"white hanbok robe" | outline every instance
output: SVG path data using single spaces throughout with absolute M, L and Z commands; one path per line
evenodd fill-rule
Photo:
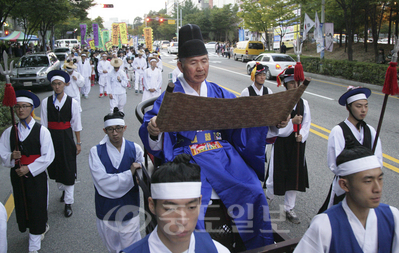
M 108 75 L 111 71 L 113 68 L 110 63 L 111 62 L 106 60 L 103 60 L 99 61 L 97 68 L 99 75 L 99 81 L 98 81 L 100 88 L 100 93 L 101 95 L 104 91 L 104 90 L 108 84 Z M 107 71 L 107 73 L 104 73 L 104 71 Z
M 294 253 L 329 253 L 332 235 L 332 231 L 329 218 L 325 212 L 314 217 L 308 229 L 295 249 Z M 359 220 L 348 206 L 345 198 L 342 202 L 342 206 L 347 216 L 356 239 L 360 247 L 364 253 L 378 253 L 378 233 L 377 218 L 374 209 L 370 209 L 367 219 L 365 228 Z M 395 224 L 392 251 L 392 253 L 399 253 L 399 244 L 398 240 L 399 232 L 399 213 L 398 209 L 394 207 L 390 207 L 394 218 Z
M 87 97 L 91 89 L 91 76 L 92 68 L 90 64 L 90 59 L 86 58 L 85 61 L 86 62 L 78 61 L 77 64 L 77 70 L 83 77 L 85 81 L 85 85 L 81 88 L 81 93 Z
M 336 163 L 336 159 L 345 147 L 345 138 L 343 134 L 342 128 L 337 124 L 331 131 L 328 139 L 327 156 L 328 167 L 335 174 L 337 168 Z M 363 144 L 364 138 L 364 131 L 362 126 L 360 131 L 347 119 L 345 119 L 344 123 L 349 127 L 356 139 L 359 143 Z M 346 192 L 339 186 L 338 182 L 338 178 L 336 177 L 333 182 L 332 191 L 331 190 L 330 201 L 328 207 L 329 209 L 333 204 L 333 196 L 335 195 L 340 196 Z M 383 158 L 382 153 L 381 142 L 379 138 L 376 146 L 375 153 L 382 167 L 383 167 Z M 373 145 L 375 138 L 376 133 L 375 129 L 371 126 L 367 124 L 370 129 L 371 137 L 371 144 Z
M 105 167 L 98 156 L 97 145 L 91 148 L 89 156 L 89 165 L 95 187 L 100 195 L 112 199 L 121 198 L 135 186 L 132 174 L 130 170 L 115 174 L 108 174 Z M 109 252 L 118 253 L 123 249 L 140 240 L 141 239 L 140 230 L 140 217 L 137 216 L 129 220 L 123 222 L 102 220 L 98 218 L 96 220 L 98 231 Z M 106 143 L 107 152 L 113 167 L 118 168 L 123 158 L 125 150 L 125 141 L 124 137 L 123 140 L 120 153 L 118 150 L 109 140 L 107 134 L 100 143 L 101 144 Z M 142 149 L 138 144 L 134 143 L 136 151 L 136 157 L 135 162 L 144 164 L 144 153 Z M 139 169 L 137 173 L 141 173 Z
M 147 67 L 147 62 L 143 55 L 140 59 L 140 57 L 136 57 L 133 62 L 133 64 L 135 71 L 135 89 L 137 90 L 142 89 L 141 84 L 142 86 L 142 81 L 144 73 L 144 71 Z M 140 87 L 139 85 L 140 83 Z
M 109 94 L 112 94 L 113 98 L 111 99 L 110 100 L 110 111 L 113 112 L 114 107 L 118 107 L 120 111 L 124 112 L 123 111 L 124 106 L 126 103 L 126 90 L 128 82 L 127 76 L 125 72 L 120 68 L 119 69 L 116 73 L 113 69 L 108 75 L 108 84 L 106 88 L 106 92 Z M 118 77 L 120 77 L 121 82 L 118 81 Z
M 161 71 L 157 68 L 153 68 L 155 69 L 149 68 L 144 71 L 144 77 L 143 82 L 144 90 L 143 94 L 142 101 L 155 97 L 157 97 L 162 94 L 161 93 L 162 79 L 162 75 Z M 150 89 L 155 89 L 155 91 L 151 93 Z
M 0 201 L 0 253 L 7 253 L 7 216 L 8 218 L 7 212 L 3 204 Z
M 159 70 L 160 68 L 161 73 L 163 70 L 163 66 L 162 61 L 160 58 L 156 65 Z
M 79 88 L 81 88 L 84 86 L 85 82 L 85 81 L 82 75 L 78 72 L 74 70 L 70 76 L 70 80 L 69 85 L 66 85 L 64 89 L 65 94 L 66 94 L 79 102 L 80 110 L 81 111 L 82 111 L 81 104 L 81 98 Z M 73 79 L 74 75 L 77 79 L 76 81 Z

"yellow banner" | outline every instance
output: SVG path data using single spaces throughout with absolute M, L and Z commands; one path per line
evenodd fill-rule
M 105 46 L 107 50 L 108 51 L 112 49 L 112 43 L 113 42 L 109 41 L 105 43 Z
M 131 38 L 128 44 L 129 46 L 133 46 L 133 38 Z
M 95 44 L 94 40 L 90 40 L 89 43 L 91 49 L 95 50 L 96 46 L 95 48 Z
M 113 23 L 112 26 L 112 45 L 114 46 L 118 46 L 119 42 L 118 44 L 118 34 L 119 36 L 118 30 L 119 26 L 118 23 Z
M 176 24 L 176 22 L 177 21 L 173 20 L 168 19 L 168 24 Z
M 81 36 L 77 36 L 77 40 L 79 41 L 79 44 L 81 40 Z
M 152 52 L 153 39 L 153 35 L 152 32 L 153 31 L 151 27 L 147 27 L 143 29 L 145 44 L 146 44 L 146 48 L 151 52 Z
M 127 39 L 128 35 L 127 37 L 128 33 L 127 30 L 126 23 L 119 23 L 119 27 L 120 33 L 121 43 L 123 44 L 127 44 L 128 42 L 128 37 Z

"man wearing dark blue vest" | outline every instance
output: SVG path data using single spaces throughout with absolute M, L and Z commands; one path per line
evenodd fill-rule
M 201 207 L 201 180 L 200 167 L 196 164 L 190 163 L 191 156 L 187 154 L 180 154 L 171 162 L 162 165 L 155 170 L 151 179 L 151 197 L 148 198 L 150 211 L 156 216 L 157 225 L 152 233 L 148 235 L 140 241 L 123 250 L 126 253 L 157 253 L 161 252 L 166 253 L 178 252 L 195 253 L 228 253 L 228 249 L 216 241 L 212 240 L 210 236 L 207 232 L 202 232 L 194 231 L 197 222 Z
M 375 141 L 376 131 L 373 127 L 365 122 L 368 111 L 368 98 L 371 94 L 371 90 L 367 88 L 349 86 L 346 92 L 340 97 L 338 102 L 341 106 L 345 106 L 349 114 L 347 118 L 332 129 L 328 139 L 327 158 L 328 166 L 333 173 L 335 173 L 336 167 L 336 159 L 346 145 L 345 138 L 348 134 L 360 145 L 362 145 L 372 150 L 374 141 Z M 338 186 L 338 178 L 335 176 L 330 191 L 322 207 L 320 208 L 319 213 L 321 213 L 342 200 L 344 196 L 344 191 Z M 380 139 L 378 139 L 374 153 L 380 162 L 381 168 L 383 165 L 383 161 L 381 144 Z
M 95 187 L 95 203 L 98 231 L 106 246 L 109 252 L 118 253 L 123 249 L 141 239 L 140 230 L 140 221 L 139 214 L 140 201 L 138 185 L 133 181 L 133 176 L 137 169 L 141 168 L 141 164 L 143 164 L 143 151 L 139 145 L 130 141 L 124 139 L 123 135 L 127 127 L 124 121 L 124 113 L 120 111 L 115 107 L 113 112 L 104 117 L 104 132 L 106 135 L 99 144 L 90 149 L 89 164 Z
M 380 203 L 381 195 L 382 197 L 383 175 L 380 162 L 369 148 L 355 144 L 355 140 L 349 137 L 346 142 L 347 144 L 345 148 L 336 159 L 337 166 L 335 173 L 338 178 L 338 184 L 345 192 L 345 198 L 339 203 L 330 208 L 325 212 L 314 217 L 309 228 L 302 238 L 295 250 L 294 253 L 336 253 L 340 252 L 363 253 L 381 253 L 386 252 L 399 253 L 399 212 L 397 208 Z
M 29 252 L 36 253 L 41 249 L 41 241 L 49 228 L 47 221 L 48 184 L 46 170 L 53 160 L 55 155 L 52 141 L 50 133 L 47 129 L 35 121 L 31 115 L 34 109 L 40 106 L 40 100 L 34 93 L 24 90 L 17 90 L 16 97 L 17 104 L 14 106 L 15 112 L 20 121 L 15 128 L 11 127 L 7 128 L 3 133 L 0 139 L 0 156 L 3 166 L 10 168 L 10 174 L 13 190 L 16 218 L 20 232 L 24 232 L 29 228 Z M 0 235 L 0 248 L 4 247 L 2 241 Z
M 43 99 L 41 111 L 41 124 L 49 129 L 53 141 L 55 152 L 55 159 L 48 168 L 49 177 L 57 182 L 58 187 L 63 193 L 60 201 L 65 202 L 64 215 L 68 218 L 73 214 L 71 205 L 74 203 L 74 185 L 77 174 L 77 169 L 76 156 L 81 152 L 81 145 L 80 132 L 82 129 L 80 107 L 79 102 L 66 94 L 64 91 L 66 85 L 70 80 L 70 76 L 67 72 L 59 70 L 53 70 L 48 73 L 47 77 L 50 82 L 53 89 L 53 94 L 47 98 Z M 73 133 L 75 132 L 76 144 L 74 138 Z

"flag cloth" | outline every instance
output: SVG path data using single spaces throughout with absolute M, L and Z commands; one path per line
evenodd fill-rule
M 97 48 L 99 46 L 99 42 L 98 25 L 97 23 L 93 23 L 92 26 L 94 40 L 94 44 Z
M 121 42 L 123 44 L 127 44 L 128 42 L 127 34 L 127 30 L 126 23 L 122 22 L 124 23 L 119 23 L 119 27 Z
M 316 40 L 317 52 L 318 53 L 320 53 L 322 51 L 323 47 L 323 36 L 320 22 L 316 11 L 315 18 L 315 22 L 314 39 Z
M 81 45 L 86 45 L 85 36 L 86 38 L 86 33 L 87 25 L 83 23 L 84 24 L 80 24 L 81 36 Z
M 324 26 L 326 38 L 325 39 L 325 44 L 326 42 L 325 50 L 326 50 L 330 52 L 334 51 L 333 50 L 334 30 L 334 24 L 332 23 L 325 23 Z
M 113 46 L 117 46 L 119 45 L 118 40 L 119 36 L 118 31 L 119 26 L 118 23 L 113 23 L 112 26 L 112 44 Z
M 315 25 L 315 22 L 311 20 L 309 16 L 305 13 L 304 24 L 303 40 L 306 40 L 307 36 L 307 34 L 311 28 Z

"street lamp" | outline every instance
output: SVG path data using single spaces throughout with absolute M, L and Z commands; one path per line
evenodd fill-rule
M 76 39 L 76 35 L 75 37 L 76 33 L 76 30 L 77 32 L 78 28 L 75 28 L 73 34 L 74 32 L 74 39 Z

